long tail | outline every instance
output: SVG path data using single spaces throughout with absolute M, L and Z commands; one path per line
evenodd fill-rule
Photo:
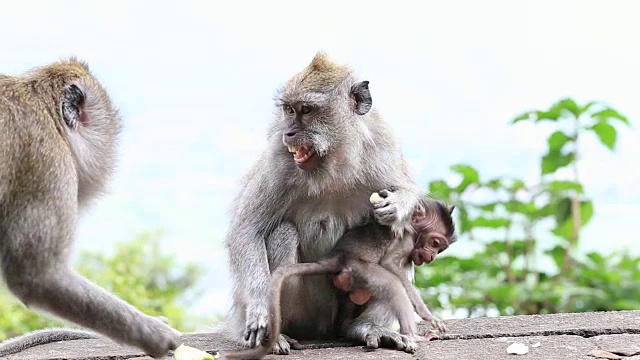
M 23 351 L 24 350 L 35 346 L 47 344 L 52 342 L 74 340 L 99 338 L 100 335 L 84 330 L 61 328 L 48 328 L 27 333 L 23 335 L 8 339 L 1 343 L 0 344 L 0 356 L 5 356 Z
M 337 264 L 334 258 L 311 263 L 299 263 L 278 268 L 272 275 L 271 279 L 269 299 L 270 304 L 269 309 L 270 314 L 267 343 L 252 349 L 231 351 L 221 355 L 221 360 L 253 360 L 260 359 L 270 353 L 279 337 L 281 328 L 281 310 L 280 301 L 282 285 L 285 279 L 291 276 L 314 275 L 326 274 L 332 271 L 336 270 Z

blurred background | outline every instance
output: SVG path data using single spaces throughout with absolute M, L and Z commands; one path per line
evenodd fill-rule
M 274 90 L 306 65 L 318 50 L 354 67 L 362 78 L 369 80 L 374 102 L 398 135 L 416 181 L 436 197 L 455 203 L 460 240 L 431 265 L 417 269 L 417 281 L 429 306 L 443 318 L 619 309 L 640 309 L 640 244 L 635 227 L 640 214 L 639 162 L 640 76 L 638 1 L 542 0 L 534 1 L 325 1 L 310 3 L 287 1 L 240 1 L 217 3 L 202 1 L 24 1 L 3 2 L 0 25 L 3 40 L 0 73 L 15 74 L 72 54 L 86 61 L 110 92 L 125 121 L 118 169 L 109 193 L 81 218 L 73 266 L 91 279 L 151 314 L 167 315 L 172 325 L 184 331 L 205 330 L 223 316 L 230 303 L 230 276 L 222 241 L 228 224 L 228 211 L 240 179 L 265 145 L 266 126 L 272 117 Z M 0 339 L 61 322 L 26 309 L 2 288 L 0 292 Z

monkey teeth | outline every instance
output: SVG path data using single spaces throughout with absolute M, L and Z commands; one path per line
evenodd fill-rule
M 289 152 L 293 153 L 293 157 L 296 163 L 301 164 L 299 163 L 303 163 L 306 161 L 314 154 L 314 150 L 306 148 L 307 147 L 288 146 Z

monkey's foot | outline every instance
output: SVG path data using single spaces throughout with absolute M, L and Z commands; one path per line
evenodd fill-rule
M 434 339 L 438 339 L 441 337 L 432 330 L 430 331 L 429 331 L 423 336 L 417 335 L 413 335 L 412 337 L 416 342 L 420 342 L 429 341 Z
M 444 324 L 441 320 L 433 318 L 431 321 L 431 324 L 433 328 L 437 329 L 442 333 L 444 334 L 447 330 Z
M 284 334 L 280 334 L 278 341 L 274 345 L 273 349 L 273 353 L 277 355 L 285 355 L 289 354 L 291 349 L 297 350 L 301 350 L 303 348 L 301 344 L 296 340 Z
M 417 343 L 410 337 L 381 326 L 373 324 L 356 324 L 349 332 L 353 340 L 364 342 L 367 348 L 374 349 L 381 347 L 400 350 L 409 353 L 414 353 L 417 348 Z

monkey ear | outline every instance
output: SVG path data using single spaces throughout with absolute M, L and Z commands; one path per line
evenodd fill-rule
M 372 99 L 371 94 L 368 87 L 369 81 L 363 81 L 353 85 L 351 88 L 351 95 L 355 101 L 355 105 L 354 110 L 356 114 L 360 115 L 364 115 L 369 112 L 372 106 Z
M 426 217 L 426 209 L 420 204 L 419 204 L 415 206 L 414 211 L 412 217 L 413 222 L 416 222 Z
M 64 89 L 64 93 L 61 100 L 60 107 L 61 115 L 68 127 L 75 129 L 82 120 L 82 112 L 81 110 L 85 100 L 85 96 L 82 90 L 74 84 L 71 84 Z
M 449 215 L 451 215 L 455 208 L 455 205 L 451 205 L 448 209 L 449 213 Z

